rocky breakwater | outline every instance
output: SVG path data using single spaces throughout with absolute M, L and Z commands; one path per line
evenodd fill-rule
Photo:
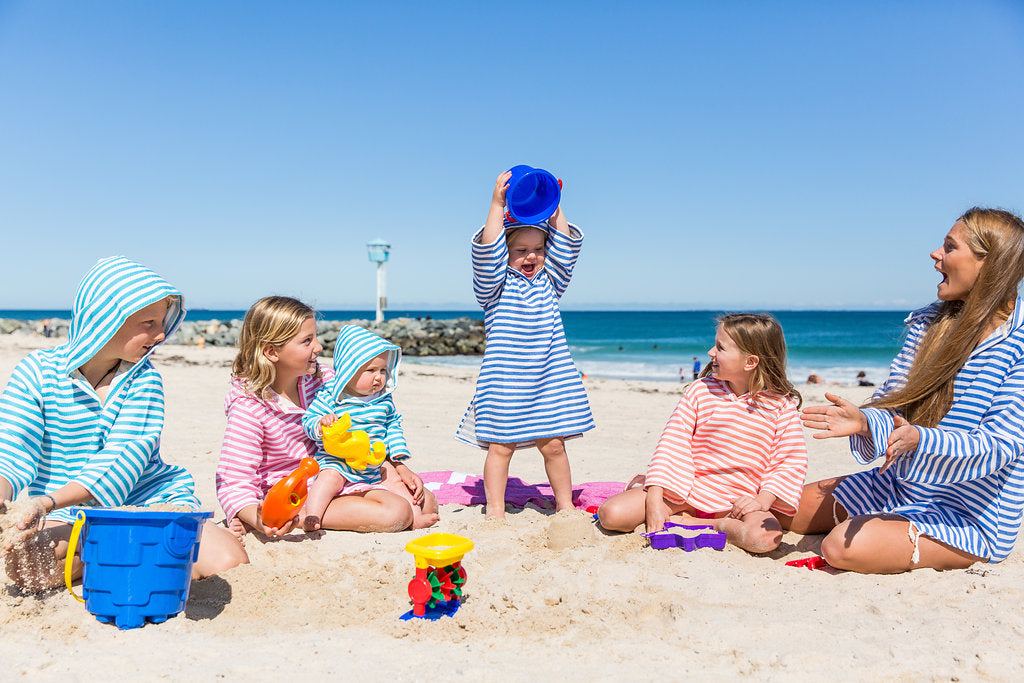
M 331 356 L 341 326 L 351 324 L 358 325 L 384 338 L 401 347 L 404 355 L 413 356 L 461 355 L 479 355 L 483 353 L 485 344 L 483 321 L 471 318 L 439 319 L 397 318 L 378 323 L 368 320 L 334 321 L 317 321 L 318 336 L 325 349 L 324 355 Z M 211 320 L 203 321 L 185 321 L 167 342 L 173 344 L 227 346 L 236 346 L 242 320 L 235 319 L 228 321 Z

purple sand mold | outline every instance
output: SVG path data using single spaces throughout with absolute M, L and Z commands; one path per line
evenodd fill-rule
M 677 547 L 682 548 L 686 553 L 702 548 L 710 548 L 718 550 L 723 550 L 727 539 L 725 533 L 713 531 L 713 527 L 709 525 L 688 525 L 666 522 L 665 527 L 676 527 L 691 530 L 711 530 L 691 537 L 682 537 L 673 533 L 657 532 L 646 534 L 651 543 L 651 547 L 659 550 Z

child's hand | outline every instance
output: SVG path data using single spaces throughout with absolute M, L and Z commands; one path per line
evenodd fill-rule
M 647 533 L 651 533 L 662 531 L 666 522 L 671 515 L 671 510 L 668 505 L 664 502 L 661 488 L 652 486 L 648 489 L 645 502 L 645 520 Z
M 259 527 L 265 535 L 272 537 L 278 537 L 286 535 L 298 525 L 299 521 L 299 515 L 296 515 L 280 527 L 271 527 L 264 524 L 262 515 L 263 501 L 261 501 L 257 504 L 256 513 L 256 519 L 259 523 Z
M 321 426 L 330 426 L 334 424 L 337 420 L 337 416 L 333 413 L 329 413 L 322 416 L 320 420 Z
M 512 175 L 510 171 L 505 171 L 498 176 L 492 195 L 492 207 L 498 206 L 503 210 L 505 206 L 508 183 Z
M 421 505 L 423 501 L 424 491 L 423 483 L 421 478 L 403 463 L 395 463 L 395 469 L 403 483 L 412 495 L 414 501 L 417 505 Z
M 752 512 L 763 511 L 762 503 L 752 496 L 742 496 L 734 502 L 731 510 L 727 516 L 735 519 L 742 519 L 743 516 Z

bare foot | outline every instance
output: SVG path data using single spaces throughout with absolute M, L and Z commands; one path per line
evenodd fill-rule
M 321 518 L 314 515 L 307 515 L 302 518 L 302 527 L 305 532 L 312 532 L 320 530 L 321 526 Z
M 245 536 L 247 532 L 246 528 L 243 522 L 236 516 L 229 520 L 225 520 L 225 525 L 230 533 L 236 538 L 243 547 L 245 546 Z
M 430 527 L 437 523 L 441 517 L 436 513 L 414 513 L 414 517 L 411 529 L 421 529 Z
M 503 503 L 500 507 L 488 505 L 486 506 L 485 519 L 496 519 L 505 520 L 505 508 Z

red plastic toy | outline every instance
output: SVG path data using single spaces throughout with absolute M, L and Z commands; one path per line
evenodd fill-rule
M 319 471 L 318 463 L 313 458 L 303 458 L 298 467 L 291 474 L 277 482 L 270 490 L 263 501 L 262 512 L 262 522 L 266 527 L 280 528 L 295 516 L 307 497 L 307 483 L 309 478 L 315 476 Z
M 819 569 L 825 569 L 831 567 L 824 558 L 820 556 L 811 556 L 813 557 L 804 558 L 787 562 L 786 563 L 787 566 L 806 568 L 810 570 Z

